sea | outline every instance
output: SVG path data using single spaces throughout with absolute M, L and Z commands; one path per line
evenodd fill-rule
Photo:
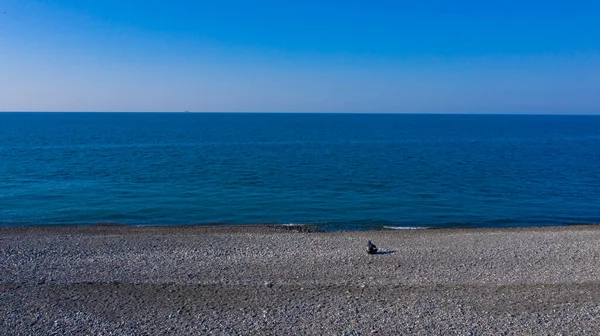
M 218 113 L 0 113 L 0 226 L 77 225 L 136 225 L 149 226 L 218 225 L 305 225 L 324 230 L 357 230 L 539 226 L 590 224 L 600 223 L 600 116 L 529 115 L 363 114 Z

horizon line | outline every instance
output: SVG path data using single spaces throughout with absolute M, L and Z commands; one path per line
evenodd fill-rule
M 342 114 L 365 115 L 402 115 L 400 114 L 409 115 L 513 115 L 536 116 L 600 116 L 600 112 L 578 113 L 563 113 L 565 112 L 554 113 L 540 112 L 542 113 L 530 112 L 521 113 L 511 112 L 504 113 L 492 112 L 416 112 L 333 112 L 329 111 L 325 112 L 295 111 L 291 112 L 249 111 L 223 111 L 219 112 L 215 111 L 43 111 L 0 111 L 0 113 L 65 113 L 82 114 L 86 113 L 103 114 Z

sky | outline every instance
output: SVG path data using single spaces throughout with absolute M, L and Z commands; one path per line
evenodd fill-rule
M 0 111 L 112 111 L 309 112 L 451 113 L 499 113 L 600 114 L 600 1 L 511 1 L 400 1 L 306 0 L 300 1 L 248 0 L 0 0 Z

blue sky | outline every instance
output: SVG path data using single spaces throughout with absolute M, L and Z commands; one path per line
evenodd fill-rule
M 0 0 L 0 111 L 229 111 L 491 113 L 600 113 L 600 1 L 385 1 L 288 1 L 76 0 Z

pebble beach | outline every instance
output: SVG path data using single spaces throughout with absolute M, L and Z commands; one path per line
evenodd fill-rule
M 0 236 L 0 335 L 86 334 L 95 335 L 161 335 L 165 334 L 234 335 L 391 335 L 408 334 L 433 335 L 596 335 L 600 326 L 600 226 L 584 226 L 533 228 L 428 230 L 392 230 L 349 232 L 312 232 L 294 227 L 257 226 L 237 227 L 144 227 L 93 226 L 71 227 L 1 228 Z M 375 256 L 366 254 L 366 240 L 372 240 L 380 250 Z

